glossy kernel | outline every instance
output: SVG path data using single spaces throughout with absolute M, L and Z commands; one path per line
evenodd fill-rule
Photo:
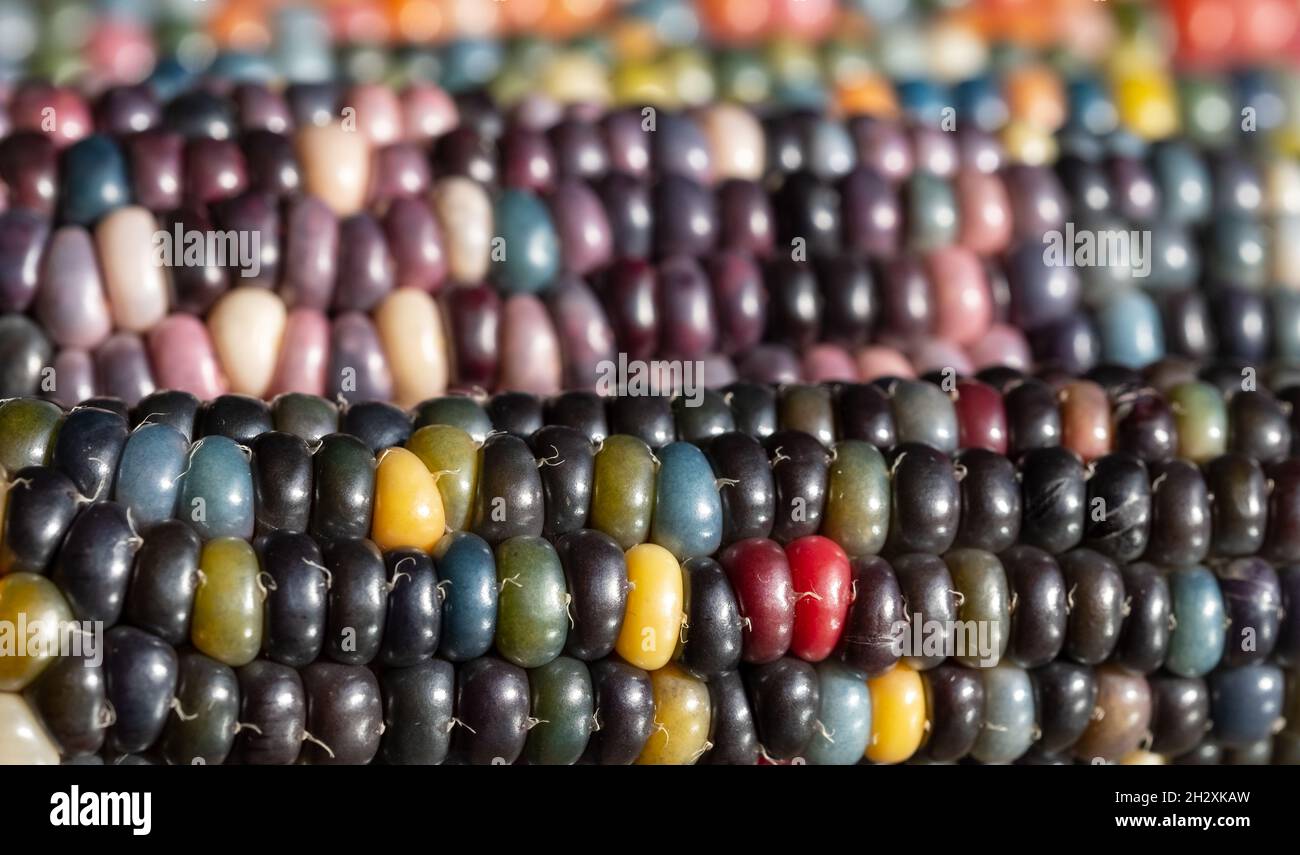
M 625 614 L 615 649 L 630 664 L 651 671 L 664 667 L 671 659 L 678 643 L 683 617 L 683 585 L 680 565 L 670 551 L 655 544 L 641 544 L 628 550 L 626 554 L 629 589 Z
M 629 549 L 648 539 L 654 503 L 655 481 L 655 466 L 653 454 L 643 441 L 629 435 L 617 434 L 607 438 L 596 456 L 589 526 L 612 536 L 622 548 Z
M 791 542 L 786 548 L 795 600 L 793 630 L 789 652 L 808 662 L 817 662 L 829 656 L 841 639 L 850 607 L 852 594 L 850 565 L 848 557 L 836 542 L 825 537 L 812 535 Z
M 568 602 L 562 565 L 554 549 L 548 541 L 536 536 L 519 536 L 505 541 L 496 548 L 499 594 L 496 633 L 496 648 L 502 656 L 521 667 L 534 669 L 558 657 L 563 649 L 569 626 L 567 607 Z
M 693 765 L 706 750 L 711 718 L 711 702 L 707 685 L 676 665 L 670 664 L 650 673 L 654 702 L 654 721 L 655 727 L 636 761 L 637 765 Z
M 224 436 L 207 436 L 195 443 L 190 454 L 188 469 L 182 480 L 179 499 L 178 516 L 190 522 L 203 538 L 251 538 L 254 532 L 254 484 L 248 456 L 236 442 Z
M 655 487 L 655 502 L 650 534 L 651 541 L 666 548 L 679 560 L 712 554 L 719 548 L 722 534 L 722 506 L 712 469 L 703 452 L 694 445 L 686 442 L 673 442 L 661 449 L 658 456 L 660 461 Z
M 835 446 L 834 457 L 830 465 L 826 507 L 821 532 L 843 548 L 850 558 L 878 554 L 884 546 L 889 529 L 890 507 L 889 469 L 882 454 L 876 447 L 862 440 L 845 440 Z
M 30 573 L 18 572 L 0 578 L 0 624 L 12 634 L 13 648 L 0 655 L 0 692 L 21 691 L 41 674 L 59 654 L 60 629 L 73 619 L 72 612 L 56 585 L 45 577 Z
M 433 550 L 445 531 L 445 518 L 441 496 L 434 477 L 419 457 L 406 449 L 392 447 L 381 453 L 375 475 L 375 499 L 371 538 L 383 551 L 405 547 L 428 552 Z
M 1169 390 L 1167 396 L 1174 413 L 1178 439 L 1178 455 L 1198 463 L 1204 463 L 1222 454 L 1227 450 L 1228 432 L 1228 419 L 1226 407 L 1218 390 L 1209 383 L 1196 381 L 1180 384 Z
M 871 700 L 871 735 L 865 753 L 866 758 L 874 763 L 891 764 L 904 762 L 917 751 L 925 735 L 926 715 L 923 684 L 919 674 L 903 662 L 887 673 L 868 681 Z
M 430 424 L 413 432 L 405 447 L 417 456 L 434 476 L 441 499 L 447 528 L 453 531 L 460 531 L 469 528 L 478 477 L 478 444 L 461 428 L 447 424 Z
M 0 403 L 0 468 L 12 473 L 27 466 L 44 465 L 55 447 L 55 438 L 62 416 L 60 409 L 50 402 L 26 398 L 16 398 Z
M 59 761 L 59 749 L 46 733 L 38 715 L 21 695 L 9 693 L 0 693 L 0 765 L 57 765 Z
M 243 666 L 255 658 L 261 646 L 263 630 L 263 597 L 259 585 L 259 564 L 253 549 L 246 541 L 236 538 L 220 538 L 205 543 L 200 558 L 200 581 L 195 594 L 191 638 L 195 647 L 215 659 L 233 667 Z

